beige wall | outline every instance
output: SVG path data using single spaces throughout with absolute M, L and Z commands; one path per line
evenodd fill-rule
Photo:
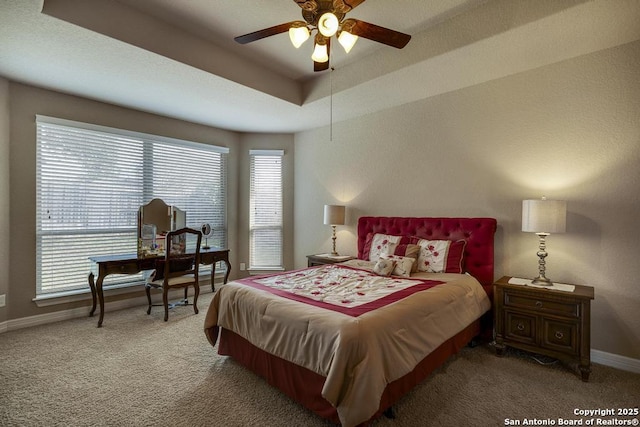
M 592 348 L 640 360 L 640 263 L 636 262 L 640 251 L 640 42 L 635 42 L 434 97 L 350 121 L 334 124 L 332 142 L 327 127 L 297 134 L 295 160 L 295 229 L 296 267 L 306 265 L 305 255 L 331 250 L 330 228 L 322 224 L 322 204 L 338 202 L 347 204 L 347 225 L 338 229 L 338 252 L 355 255 L 355 223 L 360 215 L 435 216 L 488 216 L 497 218 L 495 277 L 506 275 L 533 277 L 537 272 L 537 236 L 521 232 L 521 200 L 545 196 L 568 201 L 567 233 L 548 237 L 547 275 L 554 281 L 593 285 L 596 296 L 592 306 Z
M 6 79 L 0 78 L 0 295 L 5 295 L 5 301 L 9 299 L 9 291 L 10 243 L 9 239 L 10 219 L 10 199 L 9 195 L 10 189 L 10 159 L 9 142 L 10 138 L 9 89 L 9 83 Z M 8 310 L 6 304 L 5 307 L 0 307 L 0 325 L 6 321 Z
M 238 254 L 247 254 L 246 232 L 238 233 L 239 219 L 248 216 L 248 211 L 240 212 L 238 197 L 241 182 L 245 182 L 240 175 L 246 162 L 241 159 L 252 146 L 259 145 L 261 135 L 244 136 L 237 133 L 158 116 L 20 84 L 0 80 L 0 161 L 2 165 L 0 172 L 0 212 L 6 210 L 6 215 L 0 215 L 0 255 L 8 251 L 8 243 L 10 237 L 10 268 L 7 255 L 0 258 L 0 272 L 0 294 L 5 290 L 12 295 L 6 311 L 6 320 L 18 319 L 88 305 L 88 300 L 39 308 L 32 300 L 35 296 L 36 271 L 35 258 L 35 151 L 36 147 L 35 116 L 39 114 L 141 132 L 229 147 L 228 209 L 227 214 L 229 247 L 231 251 L 232 277 L 238 275 Z M 287 163 L 290 179 L 293 172 L 293 135 L 264 135 L 267 145 L 271 148 L 284 149 L 290 159 Z M 292 184 L 288 183 L 286 199 L 290 202 L 286 217 L 291 218 Z M 141 296 L 140 291 L 130 294 L 120 295 L 106 300 Z M 8 116 L 9 110 L 11 114 L 10 126 L 11 138 L 8 142 L 9 123 Z M 289 264 L 293 263 L 292 251 L 288 249 Z M 11 168 L 8 172 L 8 161 L 9 147 Z M 5 103 L 11 108 L 1 108 Z M 0 308 L 0 317 L 5 312 Z

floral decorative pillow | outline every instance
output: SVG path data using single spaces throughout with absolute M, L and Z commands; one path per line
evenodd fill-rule
M 463 273 L 463 257 L 466 241 L 460 240 L 455 242 L 447 240 L 433 240 L 419 239 L 417 243 L 420 247 L 420 252 L 418 258 L 418 271 L 440 273 L 444 272 L 449 273 Z
M 400 244 L 396 246 L 393 256 L 395 255 L 412 258 L 414 261 L 412 264 L 412 268 L 411 272 L 413 273 L 417 272 L 418 264 L 418 257 L 420 250 L 420 246 L 413 244 Z
M 368 260 L 373 261 L 377 261 L 382 253 L 388 253 L 393 254 L 397 245 L 401 243 L 403 236 L 398 236 L 375 233 L 377 234 L 369 233 L 366 240 L 364 250 L 364 257 L 368 256 Z
M 373 272 L 378 275 L 383 276 L 390 276 L 394 270 L 396 264 L 395 260 L 379 258 L 373 268 Z
M 391 274 L 395 276 L 410 277 L 412 271 L 412 267 L 415 262 L 415 259 L 411 257 L 406 257 L 398 255 L 380 254 L 380 260 L 391 260 L 395 262 L 395 266 Z

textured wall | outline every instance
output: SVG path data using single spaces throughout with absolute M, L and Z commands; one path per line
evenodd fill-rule
M 347 225 L 338 229 L 338 251 L 355 255 L 355 225 L 359 215 L 438 216 L 490 216 L 498 219 L 496 241 L 496 276 L 509 275 L 532 278 L 537 272 L 537 236 L 520 231 L 521 200 L 545 196 L 568 201 L 567 233 L 548 237 L 547 275 L 554 281 L 594 285 L 596 297 L 592 307 L 592 348 L 640 360 L 640 318 L 637 308 L 640 303 L 640 265 L 636 259 L 640 251 L 640 129 L 638 125 L 640 111 L 640 42 L 635 42 L 473 86 L 334 125 L 332 141 L 328 127 L 296 134 L 295 213 L 296 266 L 305 266 L 305 254 L 330 251 L 330 228 L 322 224 L 322 204 L 339 202 L 347 205 Z
M 9 299 L 9 268 L 10 264 L 9 253 L 10 245 L 9 241 L 10 217 L 9 203 L 10 199 L 9 194 L 10 161 L 9 142 L 10 137 L 9 126 L 9 83 L 6 79 L 0 78 L 0 295 L 5 295 L 5 300 Z M 2 323 L 7 320 L 7 310 L 6 306 L 0 309 L 0 331 L 3 330 Z

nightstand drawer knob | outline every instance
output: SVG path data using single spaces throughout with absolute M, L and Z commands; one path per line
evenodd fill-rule
M 558 331 L 555 332 L 555 337 L 559 340 L 561 340 L 564 336 L 564 334 L 562 332 Z
M 525 327 L 523 323 L 519 323 L 517 326 L 517 328 L 519 331 L 523 331 L 525 328 Z
M 535 305 L 536 305 L 537 308 L 542 308 L 543 304 L 541 301 L 536 301 Z

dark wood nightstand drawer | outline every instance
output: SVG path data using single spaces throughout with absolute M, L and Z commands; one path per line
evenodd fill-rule
M 524 314 L 517 312 L 505 311 L 505 336 L 512 340 L 528 344 L 535 345 L 536 335 L 536 317 L 531 315 Z
M 527 309 L 534 309 L 541 312 L 556 314 L 562 316 L 569 316 L 577 318 L 580 316 L 580 304 L 575 302 L 568 302 L 560 301 L 548 298 L 536 297 L 521 294 L 516 291 L 505 289 L 504 294 L 504 305 L 508 307 L 515 307 Z
M 546 348 L 568 354 L 579 355 L 578 340 L 578 336 L 579 326 L 577 322 L 565 322 L 543 318 L 543 323 L 542 328 L 543 332 L 541 345 Z

